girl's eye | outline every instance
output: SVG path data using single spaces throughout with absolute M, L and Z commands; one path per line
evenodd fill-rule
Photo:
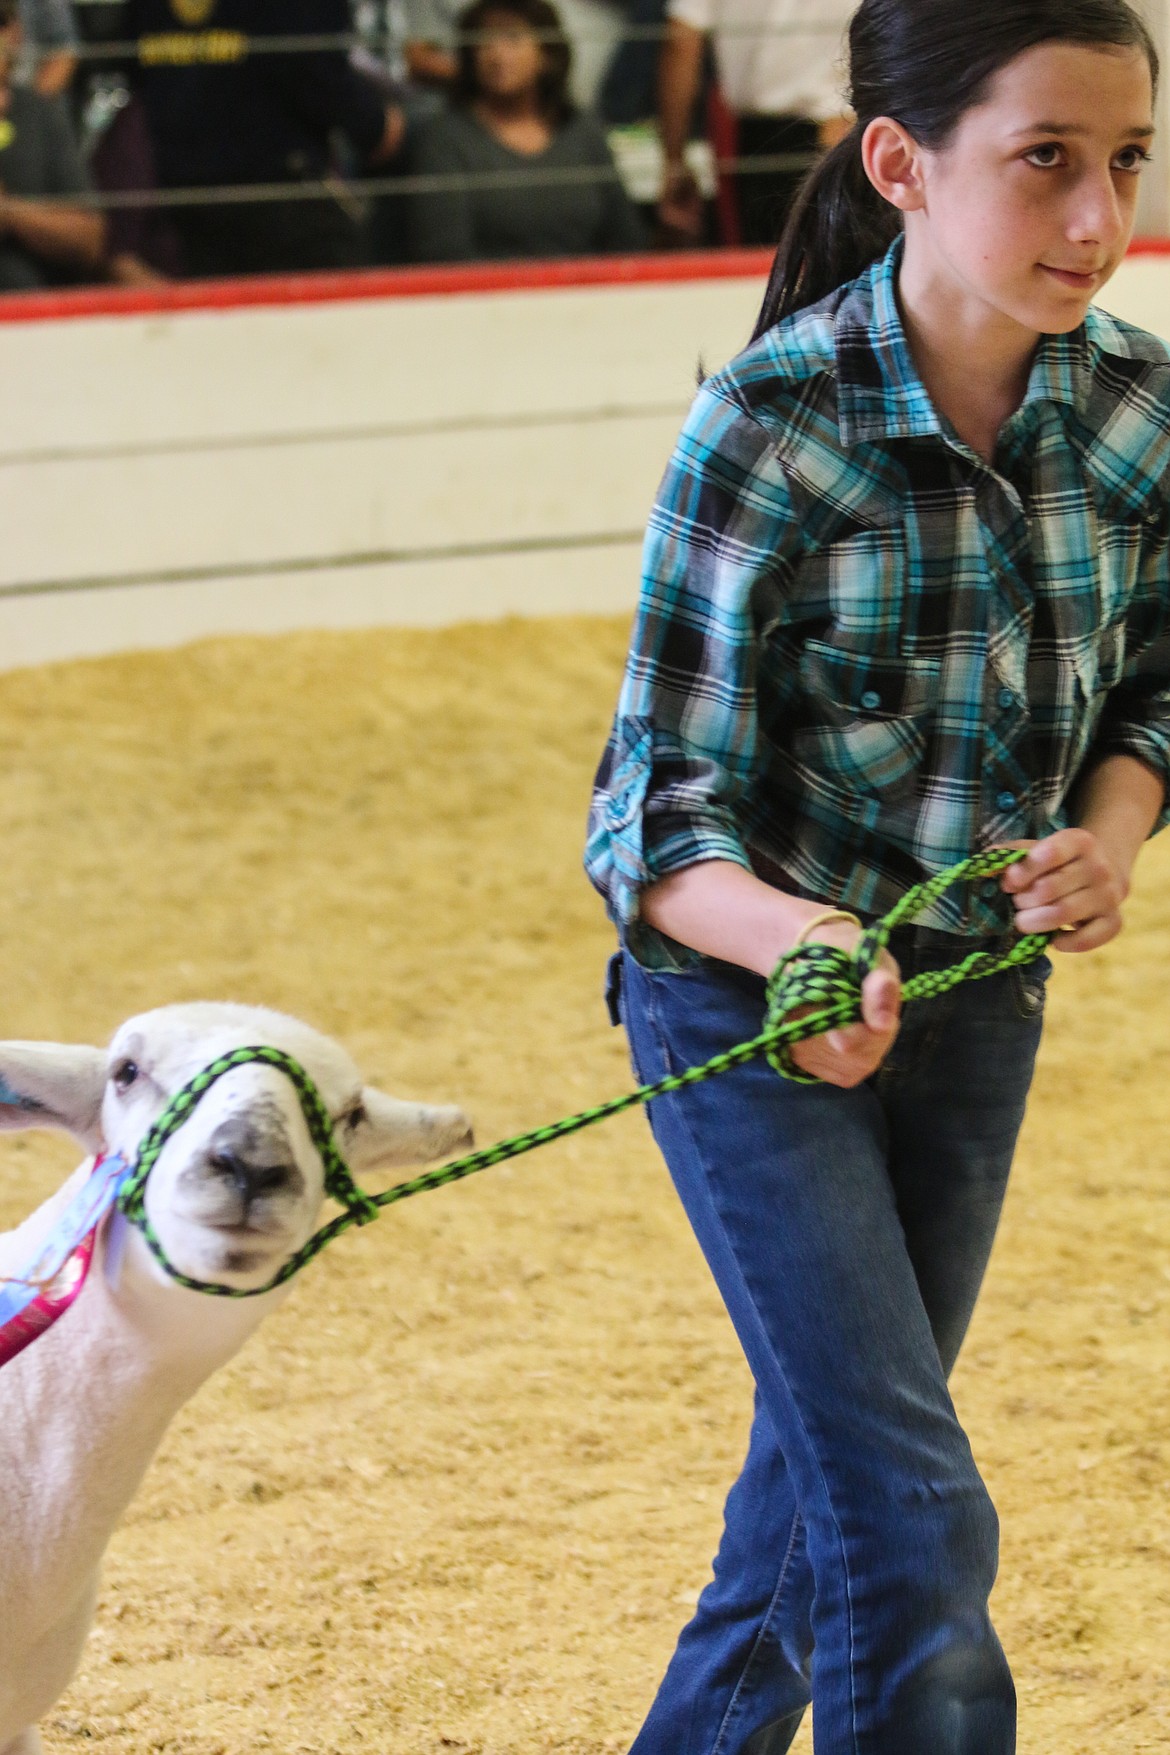
M 1056 168 L 1060 162 L 1061 147 L 1054 143 L 1045 143 L 1030 149 L 1025 155 L 1026 159 L 1040 168 Z
M 1146 164 L 1151 163 L 1151 154 L 1144 149 L 1135 145 L 1124 149 L 1118 154 L 1115 163 L 1120 170 L 1134 174 L 1138 174 Z

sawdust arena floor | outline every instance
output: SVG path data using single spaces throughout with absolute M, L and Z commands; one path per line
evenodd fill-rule
M 748 1428 L 750 1384 L 731 1330 L 638 1113 L 405 1206 L 338 1244 L 303 1275 L 286 1307 L 178 1418 L 108 1555 L 98 1621 L 80 1676 L 44 1726 L 48 1755 L 256 1755 L 553 1755 L 626 1751 L 706 1571 Z M 584 802 L 617 687 L 625 627 L 585 619 L 210 642 L 186 650 L 40 668 L 0 677 L 3 1035 L 101 1041 L 134 1010 L 194 996 L 262 1002 L 298 1013 L 347 1041 L 370 1076 L 401 1093 L 465 1104 L 484 1143 L 627 1088 L 628 1069 L 599 997 L 610 932 L 578 865 Z M 1019 1682 L 1021 1755 L 1140 1754 L 1170 1745 L 1170 837 L 1147 850 L 1123 937 L 1100 954 L 1059 960 L 1046 1044 L 999 1243 L 953 1391 L 1004 1523 L 995 1618 Z M 0 1155 L 0 1226 L 16 1222 L 73 1164 L 68 1141 L 6 1135 Z

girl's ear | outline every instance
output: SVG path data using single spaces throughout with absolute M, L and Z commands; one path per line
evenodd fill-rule
M 11 1131 L 39 1128 L 61 1129 L 74 1135 L 88 1148 L 96 1151 L 101 1145 L 101 1109 L 106 1077 L 106 1052 L 95 1047 L 42 1043 L 0 1042 L 0 1130 Z
M 896 209 L 903 212 L 917 211 L 925 205 L 925 187 L 921 149 L 901 124 L 889 117 L 879 117 L 870 122 L 864 132 L 861 145 L 862 159 L 867 177 L 879 194 Z

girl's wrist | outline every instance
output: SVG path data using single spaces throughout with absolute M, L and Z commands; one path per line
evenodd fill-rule
M 1075 824 L 1093 835 L 1129 878 L 1139 853 L 1155 827 L 1166 800 L 1163 777 L 1137 758 L 1120 753 L 1105 757 L 1089 770 L 1077 789 Z
M 862 929 L 861 923 L 826 901 L 811 900 L 777 888 L 737 862 L 718 859 L 691 865 L 659 879 L 642 892 L 639 912 L 646 924 L 696 951 L 741 966 L 767 979 L 781 958 L 791 951 L 800 934 L 823 931 L 827 940 L 848 949 Z
M 848 924 L 861 933 L 864 929 L 863 923 L 857 915 L 850 911 L 833 907 L 816 909 L 799 928 L 790 948 L 795 949 L 808 942 L 814 933 L 819 935 L 822 928 L 837 924 Z

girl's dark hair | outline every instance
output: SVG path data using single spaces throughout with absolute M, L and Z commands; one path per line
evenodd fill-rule
M 502 15 L 516 19 L 536 35 L 543 49 L 543 65 L 538 81 L 538 98 L 546 119 L 558 127 L 574 117 L 575 108 L 567 92 L 573 54 L 559 15 L 549 0 L 473 0 L 460 14 L 457 23 L 457 73 L 451 89 L 451 101 L 459 107 L 468 108 L 479 95 L 475 57 L 477 48 L 489 21 Z
M 886 115 L 902 124 L 918 143 L 934 152 L 943 149 L 966 112 L 983 101 L 996 74 L 1023 52 L 1043 42 L 1057 41 L 1109 48 L 1138 48 L 1147 56 L 1156 87 L 1159 71 L 1158 55 L 1148 28 L 1127 0 L 863 0 L 849 26 L 849 103 L 857 119 L 852 131 L 818 163 L 802 187 L 782 234 L 753 339 L 787 316 L 814 303 L 856 276 L 887 249 L 900 229 L 901 215 L 878 194 L 865 174 L 861 153 L 862 134 L 873 119 Z

